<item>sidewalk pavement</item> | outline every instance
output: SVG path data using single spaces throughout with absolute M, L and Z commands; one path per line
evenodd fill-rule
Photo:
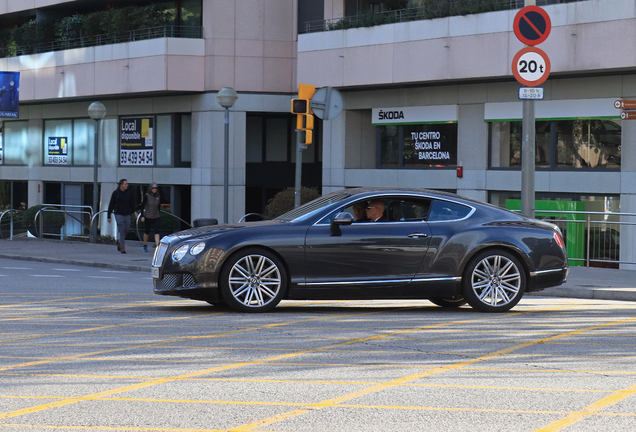
M 154 251 L 154 243 L 149 243 L 149 252 L 143 252 L 140 242 L 126 240 L 126 254 L 119 253 L 114 245 L 68 242 L 20 237 L 16 237 L 12 240 L 0 240 L 0 258 L 87 266 L 134 271 L 149 272 Z M 572 267 L 567 282 L 559 287 L 549 288 L 530 295 L 593 299 L 636 301 L 636 271 L 613 269 L 581 267 Z

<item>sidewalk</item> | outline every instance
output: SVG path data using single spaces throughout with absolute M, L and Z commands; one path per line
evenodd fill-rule
M 149 272 L 154 249 L 150 244 L 149 252 L 142 252 L 141 242 L 127 241 L 126 254 L 118 253 L 114 245 L 68 242 L 18 237 L 12 241 L 6 240 L 0 240 L 0 258 L 13 259 L 117 269 L 133 271 Z M 572 267 L 567 282 L 561 286 L 547 289 L 530 295 L 593 299 L 636 301 L 636 271 L 612 269 L 580 267 Z

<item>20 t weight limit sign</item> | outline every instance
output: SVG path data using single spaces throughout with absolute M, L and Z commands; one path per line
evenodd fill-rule
M 540 49 L 533 47 L 528 47 L 520 50 L 515 56 L 512 63 L 512 68 L 513 74 L 517 81 L 525 86 L 532 87 L 538 86 L 545 82 L 549 75 L 550 71 L 550 62 L 547 54 Z

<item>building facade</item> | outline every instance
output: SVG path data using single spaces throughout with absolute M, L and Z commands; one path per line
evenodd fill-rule
M 521 135 L 522 103 L 517 96 L 520 85 L 511 74 L 514 55 L 524 47 L 512 30 L 517 9 L 302 34 L 298 35 L 298 81 L 343 89 L 345 104 L 344 115 L 324 125 L 323 192 L 364 185 L 438 188 L 513 209 L 521 191 Z M 633 100 L 636 96 L 635 1 L 628 0 L 604 1 L 592 0 L 544 5 L 553 25 L 548 39 L 539 46 L 549 56 L 552 71 L 544 85 L 544 99 L 535 103 L 536 131 L 536 199 L 578 203 L 570 210 L 636 212 L 636 123 L 621 119 L 621 111 L 615 108 L 616 100 Z M 621 245 L 634 245 L 633 230 L 622 227 L 619 240 Z M 622 247 L 620 260 L 634 262 L 632 247 Z
M 229 221 L 235 221 L 248 212 L 262 212 L 269 197 L 294 183 L 295 137 L 289 103 L 300 83 L 338 88 L 344 97 L 344 111 L 338 118 L 317 124 L 315 142 L 303 155 L 303 185 L 318 186 L 323 193 L 356 186 L 397 186 L 441 189 L 502 206 L 513 206 L 521 191 L 521 104 L 511 66 L 514 55 L 524 46 L 512 32 L 516 9 L 399 22 L 355 28 L 345 24 L 348 15 L 360 14 L 362 10 L 383 14 L 383 2 L 336 0 L 177 0 L 170 2 L 89 2 L 92 10 L 152 3 L 174 3 L 175 17 L 195 16 L 202 32 L 196 37 L 162 37 L 11 56 L 0 59 L 0 70 L 21 72 L 19 118 L 4 121 L 0 181 L 12 183 L 15 208 L 47 202 L 91 204 L 94 123 L 87 115 L 88 104 L 98 99 L 108 108 L 99 130 L 99 179 L 102 211 L 121 177 L 141 190 L 154 180 L 162 186 L 172 211 L 187 220 L 223 216 L 224 112 L 215 95 L 223 87 L 233 87 L 240 96 L 230 112 L 229 193 Z M 636 99 L 636 0 L 597 0 L 581 1 L 541 5 L 551 18 L 552 32 L 540 46 L 550 58 L 551 70 L 543 101 L 536 101 L 536 165 L 535 186 L 537 199 L 576 202 L 588 211 L 636 212 L 636 123 L 621 119 L 614 101 Z M 0 0 L 0 25 L 8 27 L 26 19 L 68 15 L 87 2 L 55 0 L 22 1 Z M 126 135 L 126 125 L 139 121 L 149 133 L 152 161 L 142 158 Z M 63 137 L 70 143 L 65 163 L 58 163 L 50 148 L 58 148 Z M 621 230 L 621 244 L 634 244 L 631 230 Z M 629 248 L 622 248 L 621 260 L 635 261 Z

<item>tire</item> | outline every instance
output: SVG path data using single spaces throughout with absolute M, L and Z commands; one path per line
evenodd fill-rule
M 221 292 L 224 302 L 231 308 L 240 312 L 265 312 L 274 309 L 282 299 L 287 289 L 287 275 L 284 265 L 275 255 L 268 251 L 261 249 L 246 249 L 232 256 L 224 266 L 220 276 Z
M 467 303 L 465 299 L 461 297 L 456 298 L 433 298 L 428 300 L 436 305 L 446 308 L 457 308 Z
M 499 249 L 491 249 L 478 254 L 469 262 L 462 279 L 463 293 L 466 300 L 474 309 L 484 312 L 504 312 L 509 310 L 519 302 L 525 292 L 526 282 L 526 275 L 523 267 L 517 258 L 510 252 Z

